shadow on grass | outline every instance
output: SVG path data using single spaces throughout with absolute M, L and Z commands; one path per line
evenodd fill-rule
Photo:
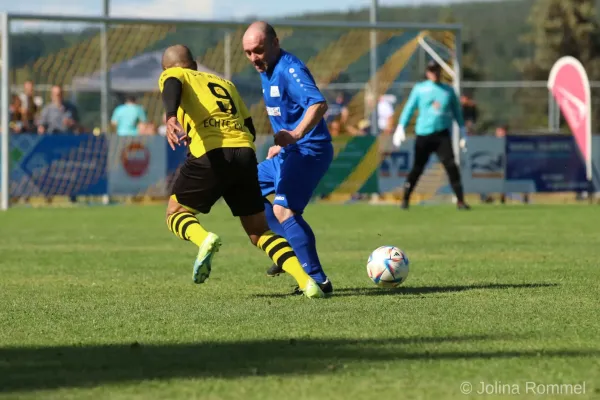
M 554 287 L 558 286 L 557 284 L 539 283 L 517 284 L 499 284 L 489 283 L 487 284 L 459 285 L 445 286 L 426 286 L 414 287 L 408 286 L 404 287 L 402 286 L 392 289 L 384 289 L 375 287 L 365 288 L 342 288 L 335 290 L 334 295 L 349 296 L 365 295 L 369 296 L 402 295 L 422 295 L 440 293 L 462 292 L 472 290 L 494 290 L 517 289 L 531 289 L 549 287 Z
M 141 345 L 136 343 L 129 345 L 122 344 L 87 346 L 0 348 L 0 393 L 76 387 L 85 387 L 124 382 L 136 382 L 157 379 L 188 378 L 237 378 L 249 376 L 282 376 L 298 374 L 319 374 L 332 373 L 350 364 L 358 362 L 389 362 L 405 360 L 441 360 L 564 357 L 596 357 L 600 355 L 600 351 L 590 350 L 575 350 L 471 351 L 437 351 L 435 344 L 503 340 L 511 339 L 511 336 L 479 336 L 429 337 L 400 337 L 384 339 L 298 339 L 231 342 L 210 342 L 191 344 Z M 433 344 L 429 350 L 409 351 L 413 344 Z
M 472 290 L 493 290 L 516 289 L 531 289 L 549 287 L 555 287 L 559 284 L 549 283 L 508 284 L 502 284 L 489 283 L 485 284 L 462 285 L 444 286 L 420 286 L 416 287 L 408 286 L 401 286 L 397 288 L 389 289 L 374 287 L 346 288 L 334 288 L 334 297 L 367 296 L 414 295 L 423 295 L 441 293 L 461 292 Z M 275 294 L 259 294 L 253 295 L 253 297 L 282 298 L 291 296 L 291 294 L 284 294 L 279 293 Z

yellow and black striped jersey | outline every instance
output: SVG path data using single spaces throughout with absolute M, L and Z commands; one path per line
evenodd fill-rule
M 233 83 L 216 75 L 185 68 L 175 67 L 164 70 L 159 79 L 159 86 L 161 93 L 164 88 L 164 82 L 170 78 L 174 78 L 181 82 L 183 88 L 180 106 L 177 113 L 177 119 L 191 140 L 189 147 L 191 154 L 196 157 L 200 157 L 207 152 L 216 148 L 248 147 L 255 149 L 253 136 L 245 125 L 245 120 L 251 117 L 246 106 Z

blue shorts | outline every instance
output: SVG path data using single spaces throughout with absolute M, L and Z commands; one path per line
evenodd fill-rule
M 330 141 L 311 147 L 310 151 L 303 151 L 297 146 L 290 146 L 273 158 L 262 161 L 258 167 L 258 177 L 263 197 L 275 193 L 274 204 L 280 205 L 297 213 L 301 213 L 309 202 L 315 189 L 327 171 L 333 158 L 333 147 Z

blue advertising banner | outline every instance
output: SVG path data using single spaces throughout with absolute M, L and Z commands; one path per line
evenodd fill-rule
M 414 139 L 407 139 L 398 150 L 388 145 L 381 154 L 381 160 L 378 173 L 378 178 L 379 192 L 385 192 L 383 193 L 398 191 L 402 190 L 406 178 L 412 166 L 413 158 Z
M 83 135 L 50 135 L 21 134 L 10 137 L 11 172 L 10 177 L 10 196 L 102 195 L 108 192 L 107 166 L 108 142 L 103 136 Z
M 504 190 L 505 154 L 505 145 L 504 138 L 492 137 L 472 137 L 468 139 L 467 151 L 460 153 L 462 182 L 466 193 L 502 193 Z
M 587 190 L 588 186 L 586 179 L 585 166 L 574 139 L 572 136 L 547 135 L 538 135 L 534 136 L 506 136 L 506 164 L 505 179 L 507 191 L 538 192 L 558 192 Z
M 178 169 L 185 161 L 188 148 L 181 146 L 174 151 L 170 149 L 165 138 L 157 136 L 120 138 L 115 136 L 14 134 L 10 138 L 10 197 L 98 195 L 140 195 L 161 196 L 169 193 Z M 470 137 L 467 153 L 461 153 L 461 170 L 465 193 L 555 192 L 584 191 L 589 188 L 585 178 L 585 166 L 572 136 L 552 135 L 519 136 L 502 137 Z M 409 138 L 398 150 L 391 145 L 391 137 L 380 137 L 377 142 L 371 137 L 347 137 L 334 140 L 335 158 L 329 171 L 320 184 L 316 193 L 385 193 L 400 191 L 413 162 L 414 140 Z M 436 157 L 432 156 L 418 187 L 422 193 L 435 194 L 451 193 L 445 172 Z M 593 164 L 596 191 L 600 186 L 600 137 L 593 137 Z M 259 161 L 264 158 L 272 141 L 272 136 L 257 137 L 256 145 Z
M 165 138 L 159 138 L 164 142 L 164 146 L 166 153 L 166 171 L 167 175 L 174 174 L 185 161 L 186 160 L 189 149 L 187 146 L 176 146 L 175 150 L 171 149 L 167 142 Z

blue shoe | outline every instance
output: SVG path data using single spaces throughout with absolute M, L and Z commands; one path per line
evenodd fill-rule
M 199 249 L 195 264 L 194 262 L 193 279 L 194 283 L 199 284 L 204 283 L 206 279 L 210 276 L 212 259 L 214 255 L 219 249 L 221 245 L 221 239 L 215 233 L 209 233 L 205 240 L 203 242 Z

